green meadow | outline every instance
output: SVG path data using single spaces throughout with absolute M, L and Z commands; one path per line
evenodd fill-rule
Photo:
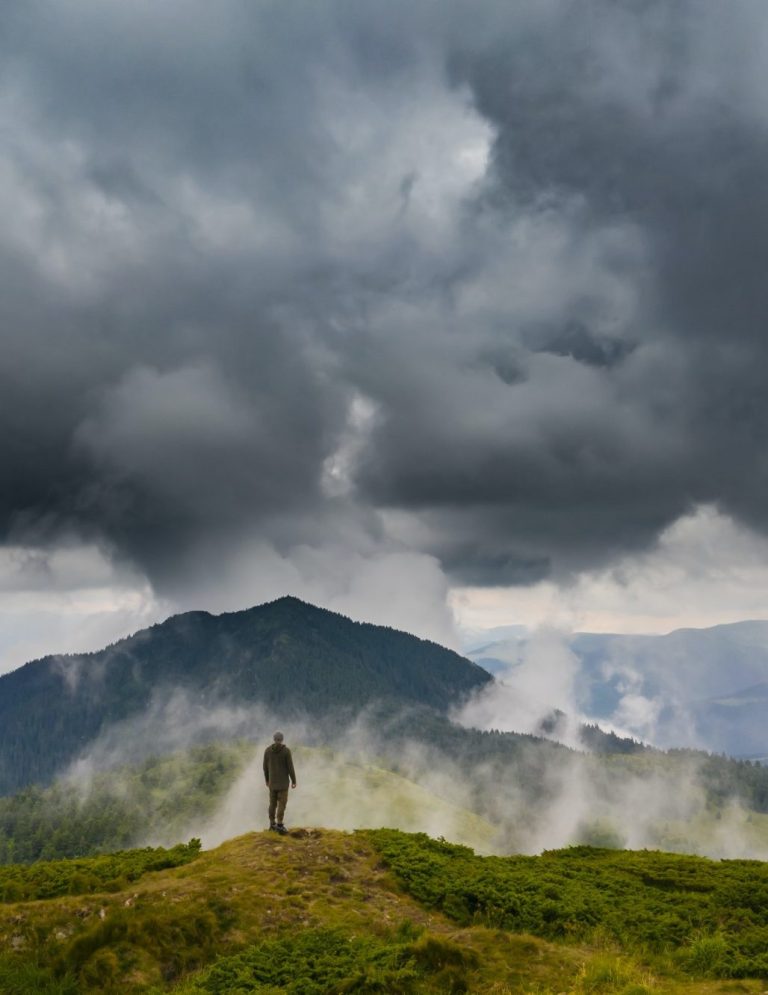
M 763 992 L 768 984 L 768 866 L 754 861 L 718 861 L 660 852 L 613 851 L 578 846 L 537 856 L 482 857 L 467 848 L 426 836 L 381 829 L 356 833 L 301 828 L 282 838 L 268 832 L 249 833 L 201 853 L 195 841 L 170 851 L 148 850 L 13 868 L 12 887 L 0 903 L 0 992 L 44 995 L 107 992 L 191 995 L 243 993 L 318 995 L 346 992 L 430 993 L 453 992 L 542 995 Z

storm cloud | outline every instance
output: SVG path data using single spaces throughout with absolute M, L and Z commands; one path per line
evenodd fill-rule
M 279 584 L 338 563 L 382 559 L 374 589 L 386 587 L 388 565 L 418 557 L 435 584 L 435 565 L 456 585 L 523 584 L 599 568 L 652 545 L 669 525 L 699 505 L 716 506 L 760 532 L 768 529 L 768 393 L 765 389 L 768 232 L 768 13 L 761 1 L 703 4 L 604 0 L 495 2 L 244 2 L 69 0 L 54 4 L 9 0 L 0 13 L 0 325 L 2 329 L 0 529 L 5 545 L 46 549 L 71 540 L 98 545 L 127 569 L 140 571 L 163 597 L 187 585 L 202 592 L 224 562 L 258 553 Z

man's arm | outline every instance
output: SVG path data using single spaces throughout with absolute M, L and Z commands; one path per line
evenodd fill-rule
M 297 781 L 291 754 L 290 750 L 288 748 L 287 753 L 287 766 L 289 775 L 292 783 L 292 787 L 295 788 L 297 783 Z
M 265 751 L 263 761 L 263 771 L 265 779 L 266 785 L 269 786 L 269 775 L 268 752 L 268 747 Z

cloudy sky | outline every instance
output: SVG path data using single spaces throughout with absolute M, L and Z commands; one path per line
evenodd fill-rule
M 394 624 L 455 645 L 459 628 L 547 621 L 580 628 L 650 632 L 768 614 L 768 336 L 768 9 L 762 0 L 702 3 L 643 0 L 221 0 L 6 0 L 0 7 L 0 284 L 2 460 L 0 471 L 0 670 L 46 651 L 93 647 L 180 608 L 235 609 L 290 592 L 358 617 Z

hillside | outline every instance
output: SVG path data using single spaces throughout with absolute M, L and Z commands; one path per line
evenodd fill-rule
M 95 992 L 172 992 L 178 995 L 330 995 L 342 992 L 421 993 L 668 995 L 763 992 L 768 969 L 765 954 L 767 869 L 764 865 L 741 861 L 722 863 L 650 852 L 616 854 L 587 848 L 549 853 L 537 858 L 480 858 L 463 848 L 390 830 L 347 833 L 300 828 L 284 839 L 267 832 L 249 833 L 195 857 L 194 845 L 169 853 L 120 853 L 92 870 L 88 861 L 31 868 L 15 878 L 16 888 L 27 896 L 24 901 L 0 901 L 0 991 L 58 995 Z M 56 882 L 61 897 L 35 899 L 42 883 Z M 165 859 L 167 869 L 151 870 Z
M 90 782 L 57 781 L 47 789 L 28 788 L 13 796 L 0 798 L 0 864 L 24 864 L 67 857 L 79 857 L 146 843 L 168 845 L 187 836 L 200 837 L 207 848 L 266 821 L 266 801 L 261 770 L 261 750 L 245 742 L 230 744 L 211 744 L 161 758 L 152 758 L 133 768 L 120 768 L 95 775 Z M 379 766 L 350 761 L 325 749 L 295 748 L 294 755 L 302 787 L 290 796 L 290 823 L 321 824 L 329 828 L 352 829 L 386 824 L 409 831 L 423 831 L 469 845 L 482 852 L 496 852 L 498 829 L 479 815 L 425 786 Z
M 328 716 L 341 711 L 353 714 L 369 703 L 384 700 L 444 710 L 492 679 L 479 667 L 450 650 L 395 630 L 354 621 L 289 597 L 248 610 L 219 616 L 197 611 L 173 617 L 97 653 L 43 658 L 0 678 L 0 795 L 34 782 L 46 782 L 108 728 L 147 712 L 160 701 L 181 693 L 205 708 L 227 702 L 240 709 L 257 704 L 283 718 Z M 246 728 L 251 717 L 240 714 Z
M 466 844 L 483 853 L 527 853 L 576 844 L 659 849 L 719 857 L 768 857 L 768 769 L 683 751 L 590 757 L 544 741 L 448 727 L 456 738 L 443 740 L 443 749 L 413 741 L 398 741 L 387 728 L 389 747 L 376 755 L 293 744 L 300 785 L 290 796 L 288 823 L 348 830 L 386 825 Z M 262 744 L 238 741 L 210 744 L 85 776 L 71 774 L 45 789 L 31 787 L 0 799 L 0 863 L 21 864 L 64 857 L 78 857 L 148 843 L 167 846 L 179 839 L 199 837 L 207 848 L 266 823 L 266 798 L 261 770 Z

